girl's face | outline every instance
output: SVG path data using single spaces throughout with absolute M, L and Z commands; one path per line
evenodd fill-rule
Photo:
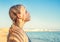
M 21 6 L 20 11 L 20 17 L 22 17 L 22 18 L 25 22 L 30 21 L 30 15 L 26 10 L 24 6 Z

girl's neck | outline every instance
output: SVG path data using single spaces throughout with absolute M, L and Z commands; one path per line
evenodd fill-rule
M 14 25 L 18 26 L 19 28 L 23 28 L 24 24 L 24 20 L 23 22 L 20 18 L 20 20 L 15 22 Z

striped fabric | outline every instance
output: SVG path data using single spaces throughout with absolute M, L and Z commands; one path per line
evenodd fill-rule
M 14 25 L 13 24 L 9 30 L 9 33 L 7 38 L 7 42 L 28 42 L 28 38 L 25 32 L 20 28 Z

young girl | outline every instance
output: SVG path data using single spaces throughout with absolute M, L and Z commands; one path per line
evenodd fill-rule
M 7 39 L 7 42 L 29 42 L 28 38 L 26 34 L 23 29 L 23 25 L 27 22 L 30 21 L 30 15 L 26 10 L 26 8 L 22 5 L 15 5 L 11 7 L 9 11 L 9 15 L 13 22 L 12 26 L 10 27 L 9 32 Z

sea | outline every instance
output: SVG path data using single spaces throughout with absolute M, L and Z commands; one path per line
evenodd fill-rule
M 26 32 L 30 40 L 30 42 L 60 42 L 60 31 L 57 31 L 53 32 Z

